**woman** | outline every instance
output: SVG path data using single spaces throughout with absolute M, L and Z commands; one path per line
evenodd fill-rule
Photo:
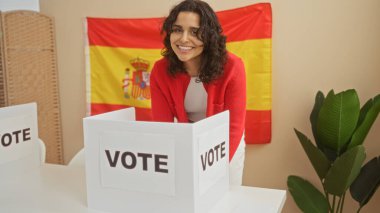
M 241 142 L 244 129 L 246 98 L 246 83 L 244 65 L 238 57 L 226 51 L 226 38 L 222 33 L 222 29 L 214 11 L 207 3 L 197 0 L 185 0 L 173 8 L 163 24 L 162 31 L 165 46 L 162 54 L 164 58 L 156 62 L 153 68 L 150 79 L 152 98 L 152 113 L 154 121 L 173 122 L 175 117 L 180 122 L 195 122 L 226 110 L 230 110 L 230 138 L 229 142 L 230 178 L 230 185 L 241 185 L 244 160 L 244 141 Z

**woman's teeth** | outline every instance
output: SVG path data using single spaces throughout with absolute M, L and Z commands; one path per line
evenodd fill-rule
M 183 46 L 179 46 L 177 47 L 181 50 L 186 50 L 184 51 L 188 50 L 191 50 L 193 48 L 191 47 Z

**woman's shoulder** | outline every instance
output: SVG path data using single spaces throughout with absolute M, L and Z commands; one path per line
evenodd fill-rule
M 164 57 L 163 57 L 158 60 L 154 62 L 153 69 L 154 70 L 159 68 L 161 71 L 163 67 L 164 68 L 166 69 L 168 65 L 168 62 L 166 58 Z
M 151 76 L 156 76 L 156 77 L 160 76 L 160 78 L 161 78 L 167 75 L 167 71 L 168 63 L 167 59 L 163 57 L 164 58 L 158 59 L 160 60 L 155 61 L 151 71 Z
M 243 63 L 241 58 L 234 54 L 230 52 L 227 52 L 227 64 L 230 63 Z
M 227 60 L 225 66 L 225 72 L 237 72 L 244 71 L 244 65 L 242 59 L 234 54 L 230 52 L 227 52 Z

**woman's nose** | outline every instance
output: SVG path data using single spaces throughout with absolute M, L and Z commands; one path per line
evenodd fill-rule
M 189 37 L 189 35 L 187 31 L 184 31 L 181 36 L 180 40 L 182 41 L 180 42 L 184 42 L 188 41 Z

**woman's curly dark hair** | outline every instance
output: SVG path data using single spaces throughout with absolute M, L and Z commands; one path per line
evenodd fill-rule
M 197 37 L 204 43 L 204 48 L 201 57 L 201 61 L 199 77 L 200 81 L 208 83 L 216 79 L 223 74 L 223 69 L 227 58 L 226 43 L 226 36 L 223 35 L 221 26 L 215 13 L 211 7 L 205 2 L 198 0 L 185 0 L 178 4 L 170 11 L 169 16 L 165 19 L 161 30 L 161 34 L 164 34 L 164 48 L 162 51 L 162 55 L 169 60 L 168 70 L 169 74 L 173 76 L 177 73 L 182 72 L 186 72 L 183 62 L 178 59 L 171 46 L 170 41 L 170 35 L 172 31 L 172 27 L 177 18 L 178 14 L 181 12 L 192 12 L 197 13 L 200 17 L 200 26 Z

